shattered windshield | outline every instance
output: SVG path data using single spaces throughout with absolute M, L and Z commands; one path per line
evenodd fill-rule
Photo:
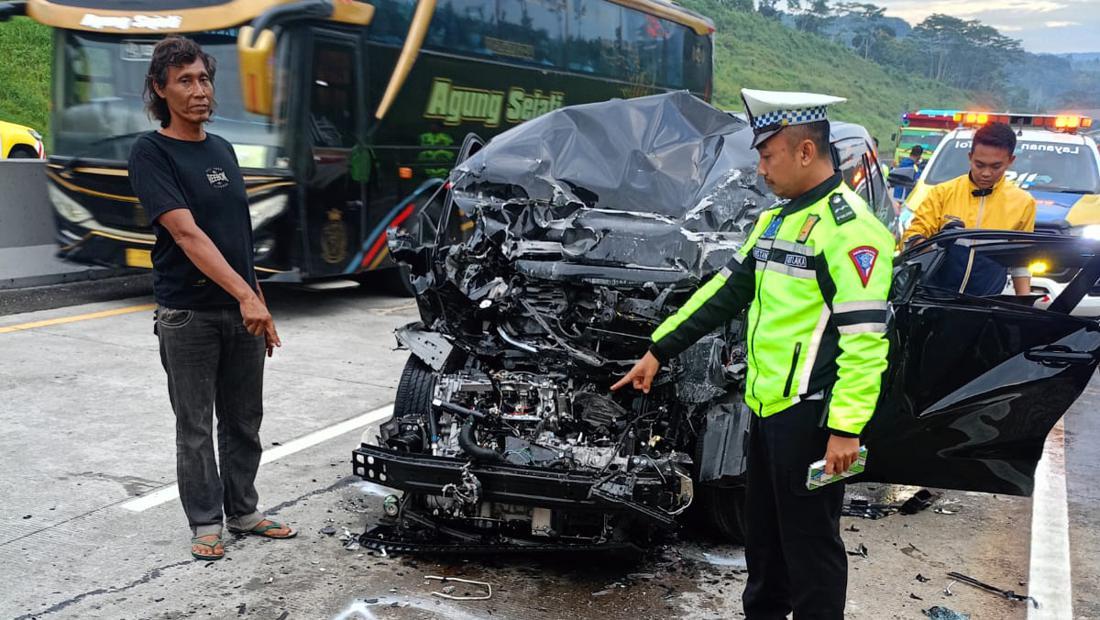
M 572 107 L 544 115 L 499 136 L 452 172 L 456 202 L 479 223 L 479 232 L 500 243 L 512 260 L 557 261 L 571 266 L 524 265 L 544 275 L 575 273 L 577 264 L 670 272 L 671 280 L 686 277 L 700 278 L 722 267 L 747 235 L 760 210 L 773 203 L 765 187 L 756 177 L 756 155 L 749 147 L 751 132 L 744 121 L 711 106 L 683 92 Z

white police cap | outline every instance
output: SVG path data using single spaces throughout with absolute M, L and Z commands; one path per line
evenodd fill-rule
M 826 106 L 833 104 L 848 101 L 844 98 L 814 93 L 743 89 L 741 94 L 749 121 L 754 133 L 754 138 L 751 147 L 755 148 L 787 126 L 810 123 L 827 120 Z

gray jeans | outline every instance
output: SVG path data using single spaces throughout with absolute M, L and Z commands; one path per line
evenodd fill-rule
M 252 529 L 263 517 L 257 510 L 258 497 L 254 483 L 262 453 L 259 431 L 262 418 L 262 382 L 266 348 L 264 338 L 253 336 L 246 331 L 238 308 L 181 310 L 158 307 L 156 324 L 162 364 L 167 374 L 169 394 L 176 421 L 177 476 L 182 504 L 194 535 L 221 534 L 223 512 L 231 529 Z M 217 413 L 218 463 L 213 448 L 212 421 L 215 409 Z

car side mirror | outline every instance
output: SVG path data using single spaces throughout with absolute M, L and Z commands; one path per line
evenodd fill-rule
M 892 133 L 890 137 L 891 142 L 895 142 L 897 138 L 897 134 L 896 133 Z
M 888 183 L 892 186 L 907 188 L 911 188 L 915 186 L 916 182 L 916 169 L 908 166 L 892 169 L 888 177 Z

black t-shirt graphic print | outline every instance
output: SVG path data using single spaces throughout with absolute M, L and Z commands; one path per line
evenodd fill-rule
M 183 141 L 152 132 L 139 138 L 131 149 L 129 167 L 131 185 L 153 225 L 156 240 L 152 253 L 155 300 L 162 306 L 179 309 L 196 309 L 232 306 L 239 303 L 218 285 L 205 276 L 189 259 L 167 231 L 159 223 L 159 217 L 169 211 L 181 208 L 189 209 L 198 225 L 210 238 L 232 268 L 255 289 L 256 283 L 254 268 L 251 221 L 244 183 L 232 146 L 221 137 L 208 133 L 203 141 Z

